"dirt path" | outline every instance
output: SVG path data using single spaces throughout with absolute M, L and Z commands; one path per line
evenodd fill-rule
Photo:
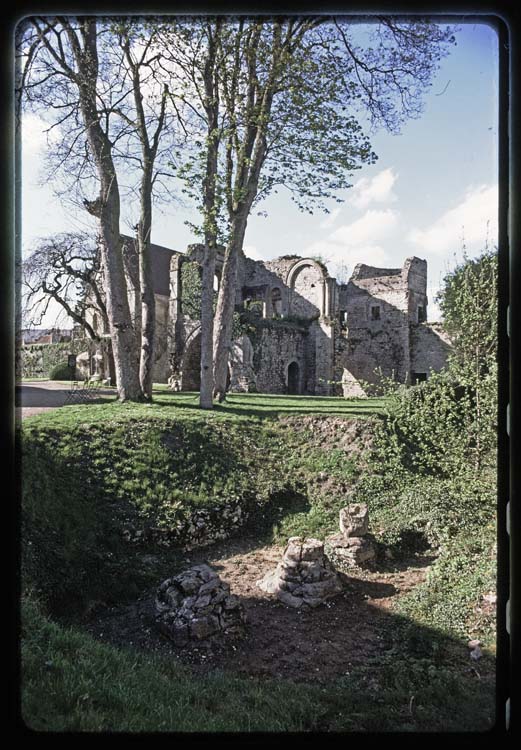
M 190 553 L 186 561 L 186 567 L 202 562 L 208 562 L 223 579 L 230 584 L 231 592 L 240 598 L 247 614 L 248 626 L 242 638 L 219 637 L 178 649 L 155 629 L 153 618 L 153 592 L 147 592 L 138 602 L 128 606 L 103 610 L 95 613 L 87 624 L 87 629 L 96 637 L 113 644 L 173 656 L 201 673 L 216 669 L 254 677 L 275 677 L 301 681 L 324 681 L 347 674 L 352 667 L 384 653 L 389 646 L 388 632 L 395 627 L 395 617 L 390 610 L 397 598 L 417 585 L 424 579 L 433 558 L 417 558 L 406 566 L 387 572 L 365 571 L 343 578 L 344 593 L 314 610 L 302 611 L 289 608 L 258 588 L 255 582 L 275 567 L 281 556 L 283 548 L 272 546 L 248 549 L 247 542 L 229 542 L 215 549 Z
M 15 401 L 15 410 L 17 419 L 21 419 L 58 408 L 62 407 L 67 403 L 70 386 L 56 381 L 30 381 L 16 386 Z M 115 393 L 114 390 L 106 389 L 100 389 L 91 403 L 106 401 L 108 397 L 114 397 Z

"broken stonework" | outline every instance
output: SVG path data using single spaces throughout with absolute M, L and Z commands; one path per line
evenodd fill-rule
M 324 546 L 321 541 L 309 538 L 293 537 L 289 539 L 281 561 L 274 570 L 257 582 L 257 586 L 267 593 L 274 594 L 280 601 L 289 606 L 297 608 L 315 607 L 342 591 L 342 586 L 337 575 L 332 569 L 324 553 Z
M 342 571 L 355 567 L 359 567 L 375 557 L 374 546 L 370 540 L 363 538 L 368 533 L 369 523 L 367 506 L 363 504 L 351 504 L 341 509 L 339 523 L 341 532 L 327 538 L 324 545 L 326 553 L 335 567 Z
M 347 537 L 364 537 L 368 532 L 368 515 L 367 506 L 363 504 L 351 504 L 341 509 L 339 515 L 339 524 L 341 533 Z
M 159 587 L 155 598 L 156 622 L 160 630 L 178 645 L 182 646 L 192 639 L 198 640 L 205 639 L 218 633 L 241 633 L 246 620 L 242 606 L 237 598 L 230 594 L 230 588 L 208 565 L 198 565 L 187 570 L 170 579 L 165 580 Z

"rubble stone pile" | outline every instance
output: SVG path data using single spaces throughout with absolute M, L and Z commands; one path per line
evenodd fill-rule
M 327 538 L 324 545 L 325 551 L 335 568 L 343 572 L 354 567 L 361 567 L 365 563 L 375 557 L 375 551 L 374 546 L 370 540 L 366 538 L 369 527 L 369 519 L 367 505 L 358 503 L 349 505 L 341 509 L 339 518 L 340 532 Z
M 230 594 L 230 587 L 209 566 L 202 564 L 186 570 L 174 577 L 164 581 L 158 588 L 155 601 L 156 623 L 161 631 L 181 647 L 193 639 L 198 640 L 205 639 L 218 633 L 235 634 L 241 633 L 246 620 L 244 610 L 238 598 Z
M 316 607 L 342 591 L 342 586 L 340 581 L 324 553 L 324 544 L 320 540 L 309 538 L 293 537 L 289 539 L 281 561 L 274 570 L 257 582 L 257 586 L 267 593 L 274 594 L 280 601 L 289 606 L 297 608 L 304 607 Z

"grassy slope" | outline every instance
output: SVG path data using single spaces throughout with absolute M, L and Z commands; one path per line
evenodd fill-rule
M 267 495 L 281 491 L 289 474 L 296 476 L 293 490 L 300 488 L 314 500 L 305 508 L 287 509 L 282 518 L 272 517 L 274 532 L 280 539 L 292 533 L 326 533 L 335 529 L 338 505 L 343 499 L 329 489 L 326 497 L 315 491 L 313 480 L 319 470 L 348 483 L 356 471 L 341 452 L 320 449 L 307 431 L 296 433 L 289 422 L 276 422 L 273 418 L 299 415 L 365 417 L 382 411 L 385 399 L 346 402 L 341 399 L 237 395 L 210 414 L 199 411 L 194 394 L 158 393 L 153 406 L 106 404 L 62 408 L 24 421 L 24 442 L 32 457 L 25 462 L 24 479 L 27 493 L 26 540 L 31 538 L 38 554 L 26 559 L 26 584 L 46 593 L 62 589 L 64 600 L 75 607 L 73 590 L 92 597 L 112 591 L 114 598 L 135 595 L 148 581 L 143 577 L 139 557 L 114 534 L 126 496 L 146 498 L 136 510 L 146 517 L 151 512 L 164 478 L 183 486 L 185 502 L 213 501 L 215 488 L 223 494 L 245 491 L 242 476 Z M 479 730 L 491 725 L 491 685 L 459 667 L 453 670 L 434 664 L 433 660 L 399 652 L 325 689 L 241 680 L 218 675 L 203 679 L 150 658 L 121 653 L 43 618 L 33 596 L 24 601 L 24 717 L 32 727 L 44 729 L 205 731 L 406 730 Z M 171 430 L 179 432 L 178 450 L 165 451 L 159 436 Z M 214 432 L 217 447 L 226 447 L 224 464 L 207 441 Z M 188 459 L 194 462 L 184 478 L 179 474 Z M 85 483 L 90 466 L 97 478 Z M 152 471 L 153 479 L 147 491 L 145 479 Z M 231 483 L 218 486 L 226 473 Z M 175 564 L 175 551 L 171 560 L 166 555 L 165 564 Z M 444 597 L 443 578 L 437 601 Z M 424 644 L 435 636 L 425 631 Z M 194 474 L 206 487 L 194 485 Z M 374 674 L 378 674 L 379 690 L 374 687 Z M 172 498 L 164 496 L 163 510 Z M 417 614 L 412 606 L 410 624 Z

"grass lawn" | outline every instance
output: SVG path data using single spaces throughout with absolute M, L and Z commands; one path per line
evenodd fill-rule
M 121 404 L 107 395 L 99 396 L 100 403 L 71 405 L 27 418 L 30 422 L 51 427 L 68 426 L 72 427 L 83 422 L 94 423 L 107 420 L 117 422 L 125 421 L 129 419 L 151 419 L 230 420 L 275 420 L 279 418 L 302 415 L 313 416 L 335 416 L 349 418 L 366 418 L 382 414 L 392 400 L 387 397 L 360 399 L 346 399 L 339 397 L 294 396 L 258 394 L 229 394 L 223 404 L 215 404 L 213 411 L 203 410 L 199 407 L 199 394 L 195 392 L 186 392 L 174 393 L 166 387 L 154 386 L 152 403 L 147 404 L 131 403 Z

